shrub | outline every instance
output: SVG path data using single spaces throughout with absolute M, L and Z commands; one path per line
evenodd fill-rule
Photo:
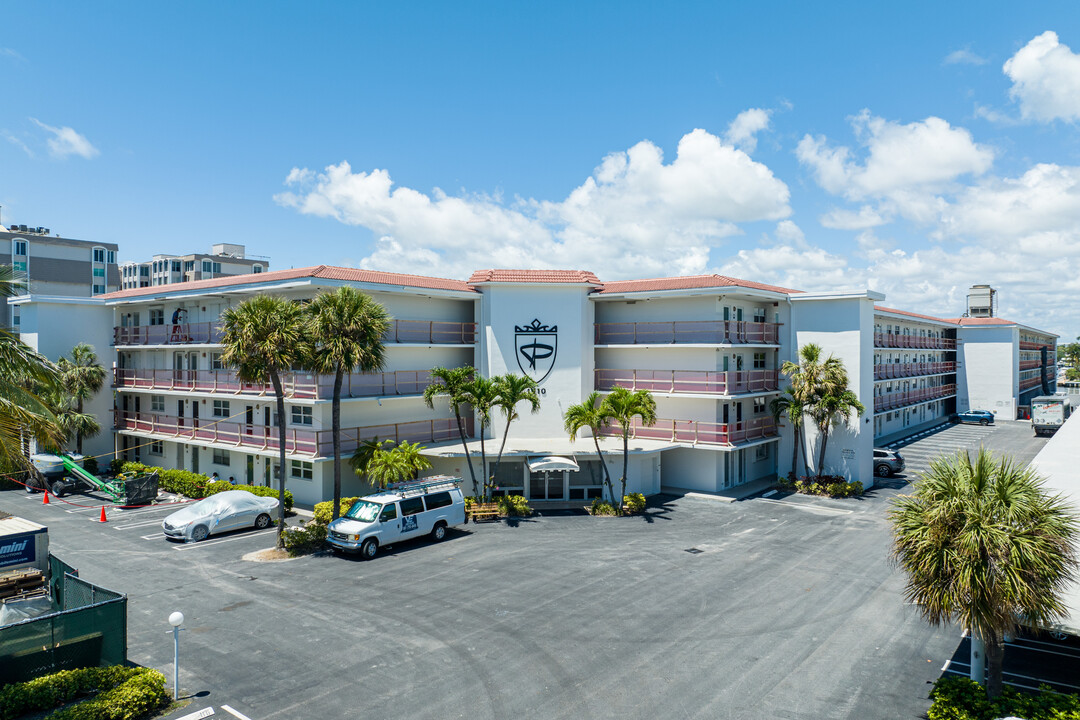
M 216 493 L 231 490 L 243 490 L 262 497 L 278 497 L 279 491 L 270 487 L 246 485 L 232 485 L 225 481 L 211 482 L 208 476 L 191 472 L 190 471 L 149 466 L 135 462 L 124 462 L 120 468 L 123 473 L 142 473 L 157 472 L 159 476 L 159 488 L 195 499 L 200 499 Z M 290 511 L 293 506 L 293 494 L 286 488 L 285 495 L 285 510 Z
M 122 472 L 125 462 L 122 458 L 114 457 L 109 464 L 109 470 L 111 475 L 115 476 Z
M 862 495 L 864 491 L 861 481 L 847 482 L 840 476 L 802 477 L 796 479 L 793 486 L 788 483 L 789 487 L 802 494 L 843 498 Z M 781 487 L 785 487 L 785 483 L 781 483 Z
M 600 498 L 594 498 L 589 509 L 590 514 L 596 516 L 615 516 L 617 513 L 615 506 L 610 503 L 605 501 Z
M 89 456 L 84 458 L 83 465 L 84 469 L 91 474 L 98 475 L 100 471 L 99 463 L 97 457 L 93 456 Z
M 992 701 L 987 698 L 985 690 L 981 685 L 967 678 L 956 676 L 939 678 L 929 695 L 933 702 L 927 714 L 928 720 L 988 720 L 1009 716 L 1023 717 L 1029 720 L 1080 720 L 1080 695 L 1055 693 L 1049 686 L 1041 685 L 1039 693 L 1028 693 L 1006 686 L 1000 696 Z
M 96 698 L 56 712 L 47 717 L 57 720 L 112 718 L 133 718 L 159 706 L 167 700 L 164 689 L 165 679 L 158 671 L 147 668 L 135 668 L 118 666 L 85 668 L 58 672 L 26 682 L 7 685 L 0 689 L 0 720 L 11 720 L 28 713 L 41 711 L 71 702 L 80 696 L 101 693 Z
M 333 500 L 318 503 L 314 505 L 314 520 L 325 525 L 331 523 Z M 339 511 L 339 515 L 344 515 L 360 497 L 344 497 L 340 499 Z
M 324 547 L 328 530 L 326 525 L 312 520 L 303 526 L 287 528 L 283 535 L 285 546 L 292 556 L 318 551 Z
M 627 512 L 631 514 L 636 514 L 644 511 L 646 504 L 645 496 L 641 493 L 630 493 L 624 497 L 624 504 Z
M 527 517 L 532 514 L 532 510 L 527 503 L 526 499 L 520 495 L 512 495 L 508 496 L 502 496 L 495 499 L 498 503 L 500 515 L 511 517 Z

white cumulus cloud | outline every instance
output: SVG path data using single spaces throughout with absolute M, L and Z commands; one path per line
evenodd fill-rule
M 1055 31 L 1047 31 L 1035 37 L 1004 64 L 1003 70 L 1013 83 L 1009 93 L 1011 98 L 1019 104 L 1022 118 L 1047 122 L 1057 119 L 1072 121 L 1080 120 L 1080 55 L 1073 53 L 1067 45 L 1061 44 Z
M 379 238 L 374 252 L 359 261 L 363 267 L 462 276 L 482 267 L 591 268 L 609 278 L 702 272 L 707 265 L 710 248 L 740 231 L 738 224 L 762 220 L 779 221 L 790 215 L 789 190 L 765 165 L 753 161 L 747 154 L 704 130 L 693 130 L 680 140 L 675 159 L 665 164 L 662 150 L 648 140 L 607 156 L 588 178 L 561 201 L 518 199 L 508 204 L 497 197 L 481 194 L 450 196 L 437 188 L 428 194 L 406 187 L 395 186 L 387 170 L 355 171 L 345 162 L 327 167 L 323 172 L 294 168 L 285 181 L 290 190 L 274 196 L 277 203 L 313 215 L 334 218 L 343 223 L 368 228 Z
M 71 155 L 77 155 L 86 159 L 90 159 L 100 154 L 99 150 L 91 144 L 87 138 L 70 127 L 54 127 L 46 124 L 34 118 L 30 118 L 31 121 L 52 135 L 46 139 L 50 153 L 55 157 L 63 159 Z
M 738 114 L 730 124 L 724 138 L 728 143 L 745 151 L 750 154 L 756 149 L 758 133 L 768 128 L 770 123 L 771 110 L 752 108 Z

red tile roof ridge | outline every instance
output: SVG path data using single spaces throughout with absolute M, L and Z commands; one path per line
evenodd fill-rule
M 306 278 L 317 278 L 430 289 L 448 290 L 473 293 L 474 289 L 464 282 L 459 280 L 323 265 L 230 276 L 117 291 L 96 297 L 107 300 L 131 298 L 165 293 L 193 291 Z
M 466 283 L 470 285 L 485 283 L 581 283 L 599 286 L 604 285 L 592 271 L 575 270 L 538 269 L 485 269 L 474 271 Z
M 600 292 L 601 294 L 691 289 L 715 287 L 742 287 L 786 294 L 800 293 L 804 291 L 750 281 L 717 274 L 700 274 L 702 275 L 668 277 L 606 282 Z
M 875 311 L 885 312 L 919 318 L 939 322 L 951 324 L 957 324 L 957 320 L 944 318 L 903 310 L 877 305 L 875 305 Z

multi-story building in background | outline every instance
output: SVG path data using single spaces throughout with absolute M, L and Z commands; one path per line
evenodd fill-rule
M 150 287 L 223 277 L 266 272 L 269 268 L 269 259 L 261 256 L 247 256 L 243 244 L 220 243 L 212 246 L 210 254 L 195 253 L 184 255 L 156 254 L 149 262 L 124 262 L 120 267 L 122 290 Z
M 118 246 L 113 243 L 95 242 L 65 238 L 50 233 L 50 228 L 21 225 L 12 225 L 7 227 L 0 226 L 0 265 L 12 265 L 16 277 L 26 284 L 27 292 L 40 295 L 89 298 L 118 290 L 120 281 L 116 257 Z M 18 329 L 20 321 L 18 310 L 5 304 L 0 311 L 0 327 Z
M 717 275 L 606 282 L 585 271 L 483 270 L 464 281 L 321 266 L 130 289 L 83 301 L 30 295 L 9 301 L 23 309 L 23 339 L 39 348 L 59 337 L 86 340 L 109 350 L 115 392 L 113 435 L 90 449 L 250 482 L 274 484 L 283 472 L 300 505 L 323 501 L 332 492 L 331 378 L 298 371 L 286 377 L 286 468 L 278 468 L 278 437 L 273 392 L 266 386 L 241 382 L 221 361 L 221 312 L 261 292 L 302 302 L 344 284 L 356 287 L 386 306 L 395 320 L 386 337 L 387 364 L 379 373 L 355 373 L 346 378 L 342 410 L 343 450 L 347 458 L 365 439 L 419 441 L 438 472 L 470 477 L 454 416 L 445 400 L 428 409 L 422 398 L 433 367 L 475 366 L 486 377 L 510 372 L 529 375 L 538 382 L 542 405 L 535 414 L 520 408 L 494 479 L 499 493 L 520 493 L 533 501 L 585 502 L 602 492 L 601 460 L 590 437 L 570 441 L 564 428 L 564 412 L 594 391 L 606 393 L 617 387 L 650 391 L 656 399 L 657 422 L 630 428 L 627 491 L 653 494 L 664 488 L 746 493 L 787 473 L 795 456 L 816 468 L 816 429 L 806 422 L 798 455 L 789 423 L 774 418 L 771 405 L 787 384 L 779 369 L 809 342 L 840 359 L 867 412 L 832 430 L 824 459 L 828 472 L 873 485 L 872 447 L 941 422 L 958 409 L 989 409 L 1008 421 L 1019 416 L 1022 384 L 1054 375 L 1041 357 L 1053 358 L 1055 336 L 997 318 L 944 319 L 880 306 L 884 296 L 870 291 L 810 293 Z M 611 426 L 599 441 L 613 476 L 619 478 L 622 443 Z M 476 472 L 480 477 L 480 423 L 469 415 L 464 429 Z M 483 432 L 489 453 L 501 445 L 504 419 L 496 412 Z M 348 464 L 343 469 L 346 495 L 364 491 Z

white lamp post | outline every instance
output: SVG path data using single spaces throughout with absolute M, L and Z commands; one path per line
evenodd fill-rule
M 174 645 L 174 691 L 173 696 L 174 700 L 178 700 L 179 678 L 179 667 L 178 662 L 180 625 L 184 622 L 184 615 L 180 611 L 176 611 L 170 614 L 168 620 L 173 629 Z

